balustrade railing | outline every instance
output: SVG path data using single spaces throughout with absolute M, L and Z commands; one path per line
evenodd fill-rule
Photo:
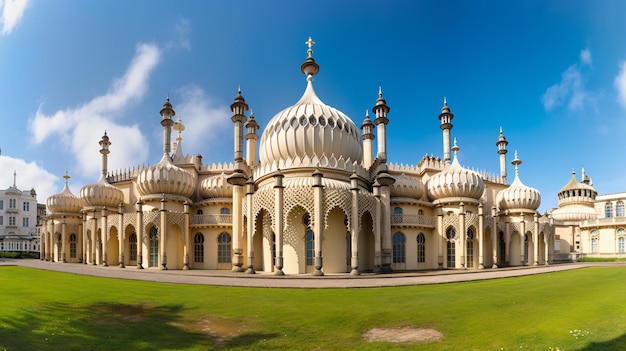
M 232 214 L 204 214 L 200 215 L 193 215 L 191 219 L 191 225 L 232 225 Z
M 427 227 L 435 227 L 436 223 L 436 216 L 419 215 L 397 214 L 393 214 L 391 217 L 391 224 L 394 225 L 420 226 Z

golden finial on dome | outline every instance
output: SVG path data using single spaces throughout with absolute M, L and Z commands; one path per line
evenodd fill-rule
M 313 52 L 312 48 L 315 43 L 310 36 L 309 38 L 305 43 L 308 47 L 307 54 L 308 52 L 308 57 L 312 57 Z
M 67 169 L 66 168 L 66 172 L 64 176 L 62 177 L 65 179 L 66 185 L 68 184 L 68 180 L 72 177 L 70 177 Z

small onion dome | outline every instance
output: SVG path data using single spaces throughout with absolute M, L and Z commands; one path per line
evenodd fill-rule
M 165 194 L 176 195 L 185 197 L 189 197 L 194 193 L 195 181 L 193 175 L 181 168 L 174 165 L 171 160 L 169 155 L 164 154 L 160 162 L 157 164 L 143 169 L 139 172 L 137 180 L 138 190 L 141 196 L 160 194 Z
M 63 189 L 60 193 L 51 196 L 46 200 L 46 204 L 49 212 L 53 214 L 56 213 L 79 213 L 84 205 L 81 200 L 70 191 L 68 184 L 69 175 L 66 174 L 64 177 L 67 180 Z
M 215 176 L 208 177 L 201 182 L 201 187 L 200 191 L 202 196 L 205 198 L 225 198 L 232 197 L 233 186 L 227 182 L 227 176 L 223 173 Z
M 97 183 L 87 185 L 81 188 L 80 193 L 80 197 L 85 206 L 92 207 L 117 207 L 123 202 L 124 196 L 122 191 L 108 183 L 104 175 L 100 177 Z
M 512 162 L 515 166 L 516 175 L 512 184 L 506 189 L 497 194 L 496 202 L 501 210 L 523 209 L 535 211 L 539 206 L 541 202 L 541 197 L 539 191 L 523 184 L 519 178 L 518 166 L 522 161 L 518 159 L 516 151 L 515 158 Z
M 396 175 L 395 178 L 396 182 L 391 186 L 391 197 L 397 197 L 419 199 L 422 197 L 423 193 L 421 182 L 418 178 L 405 175 L 404 173 L 400 175 Z
M 459 149 L 456 145 L 456 138 L 453 149 L 454 151 L 454 159 L 448 168 L 430 178 L 427 184 L 427 193 L 429 198 L 433 201 L 448 198 L 463 198 L 480 199 L 484 190 L 484 182 L 482 178 L 477 172 L 463 168 L 458 161 L 457 152 Z
M 575 205 L 570 205 L 556 209 L 551 212 L 551 216 L 558 221 L 574 221 L 595 220 L 598 216 L 594 208 L 583 205 L 577 204 Z

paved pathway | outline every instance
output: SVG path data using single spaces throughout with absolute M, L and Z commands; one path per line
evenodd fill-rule
M 115 278 L 172 283 L 248 287 L 293 288 L 355 288 L 399 286 L 446 283 L 503 278 L 554 272 L 588 267 L 595 264 L 583 263 L 561 264 L 546 266 L 505 268 L 478 270 L 449 270 L 418 272 L 407 272 L 384 274 L 363 274 L 359 276 L 351 276 L 347 274 L 336 274 L 320 277 L 309 275 L 289 275 L 280 277 L 267 273 L 249 274 L 224 271 L 198 270 L 178 270 L 138 269 L 134 267 L 121 268 L 114 266 L 107 267 L 81 264 L 55 263 L 32 259 L 5 259 L 0 261 L 0 267 L 13 265 L 78 274 Z

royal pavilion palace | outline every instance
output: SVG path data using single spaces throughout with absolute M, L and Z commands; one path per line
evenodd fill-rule
M 387 124 L 394 121 L 382 91 L 359 126 L 341 111 L 323 103 L 314 90 L 313 79 L 320 69 L 313 57 L 312 41 L 308 39 L 308 56 L 300 69 L 306 77 L 306 87 L 299 101 L 279 112 L 261 129 L 239 90 L 231 106 L 234 133 L 233 162 L 229 164 L 206 164 L 200 155 L 185 155 L 182 150 L 183 126 L 168 98 L 160 111 L 160 122 L 163 128 L 163 155 L 158 163 L 145 167 L 109 172 L 107 164 L 114 135 L 104 135 L 99 142 L 102 162 L 100 179 L 83 187 L 76 196 L 71 192 L 67 174 L 64 189 L 46 200 L 48 212 L 41 230 L 41 259 L 55 262 L 141 268 L 227 270 L 249 273 L 263 272 L 278 275 L 388 272 L 402 270 L 459 269 L 477 269 L 527 265 L 548 265 L 559 252 L 568 253 L 582 244 L 602 249 L 601 229 L 593 226 L 597 194 L 588 180 L 577 181 L 575 176 L 559 194 L 560 207 L 549 214 L 538 214 L 541 196 L 537 189 L 523 185 L 521 163 L 516 152 L 512 161 L 516 172 L 511 183 L 507 173 L 507 141 L 502 131 L 494 136 L 494 157 L 499 159 L 500 172 L 496 176 L 467 169 L 458 162 L 458 154 L 462 152 L 452 134 L 454 116 L 445 99 L 438 118 L 443 140 L 443 157 L 424 156 L 417 165 L 401 165 L 390 162 L 393 156 L 387 153 Z M 620 245 L 616 231 L 613 245 Z

